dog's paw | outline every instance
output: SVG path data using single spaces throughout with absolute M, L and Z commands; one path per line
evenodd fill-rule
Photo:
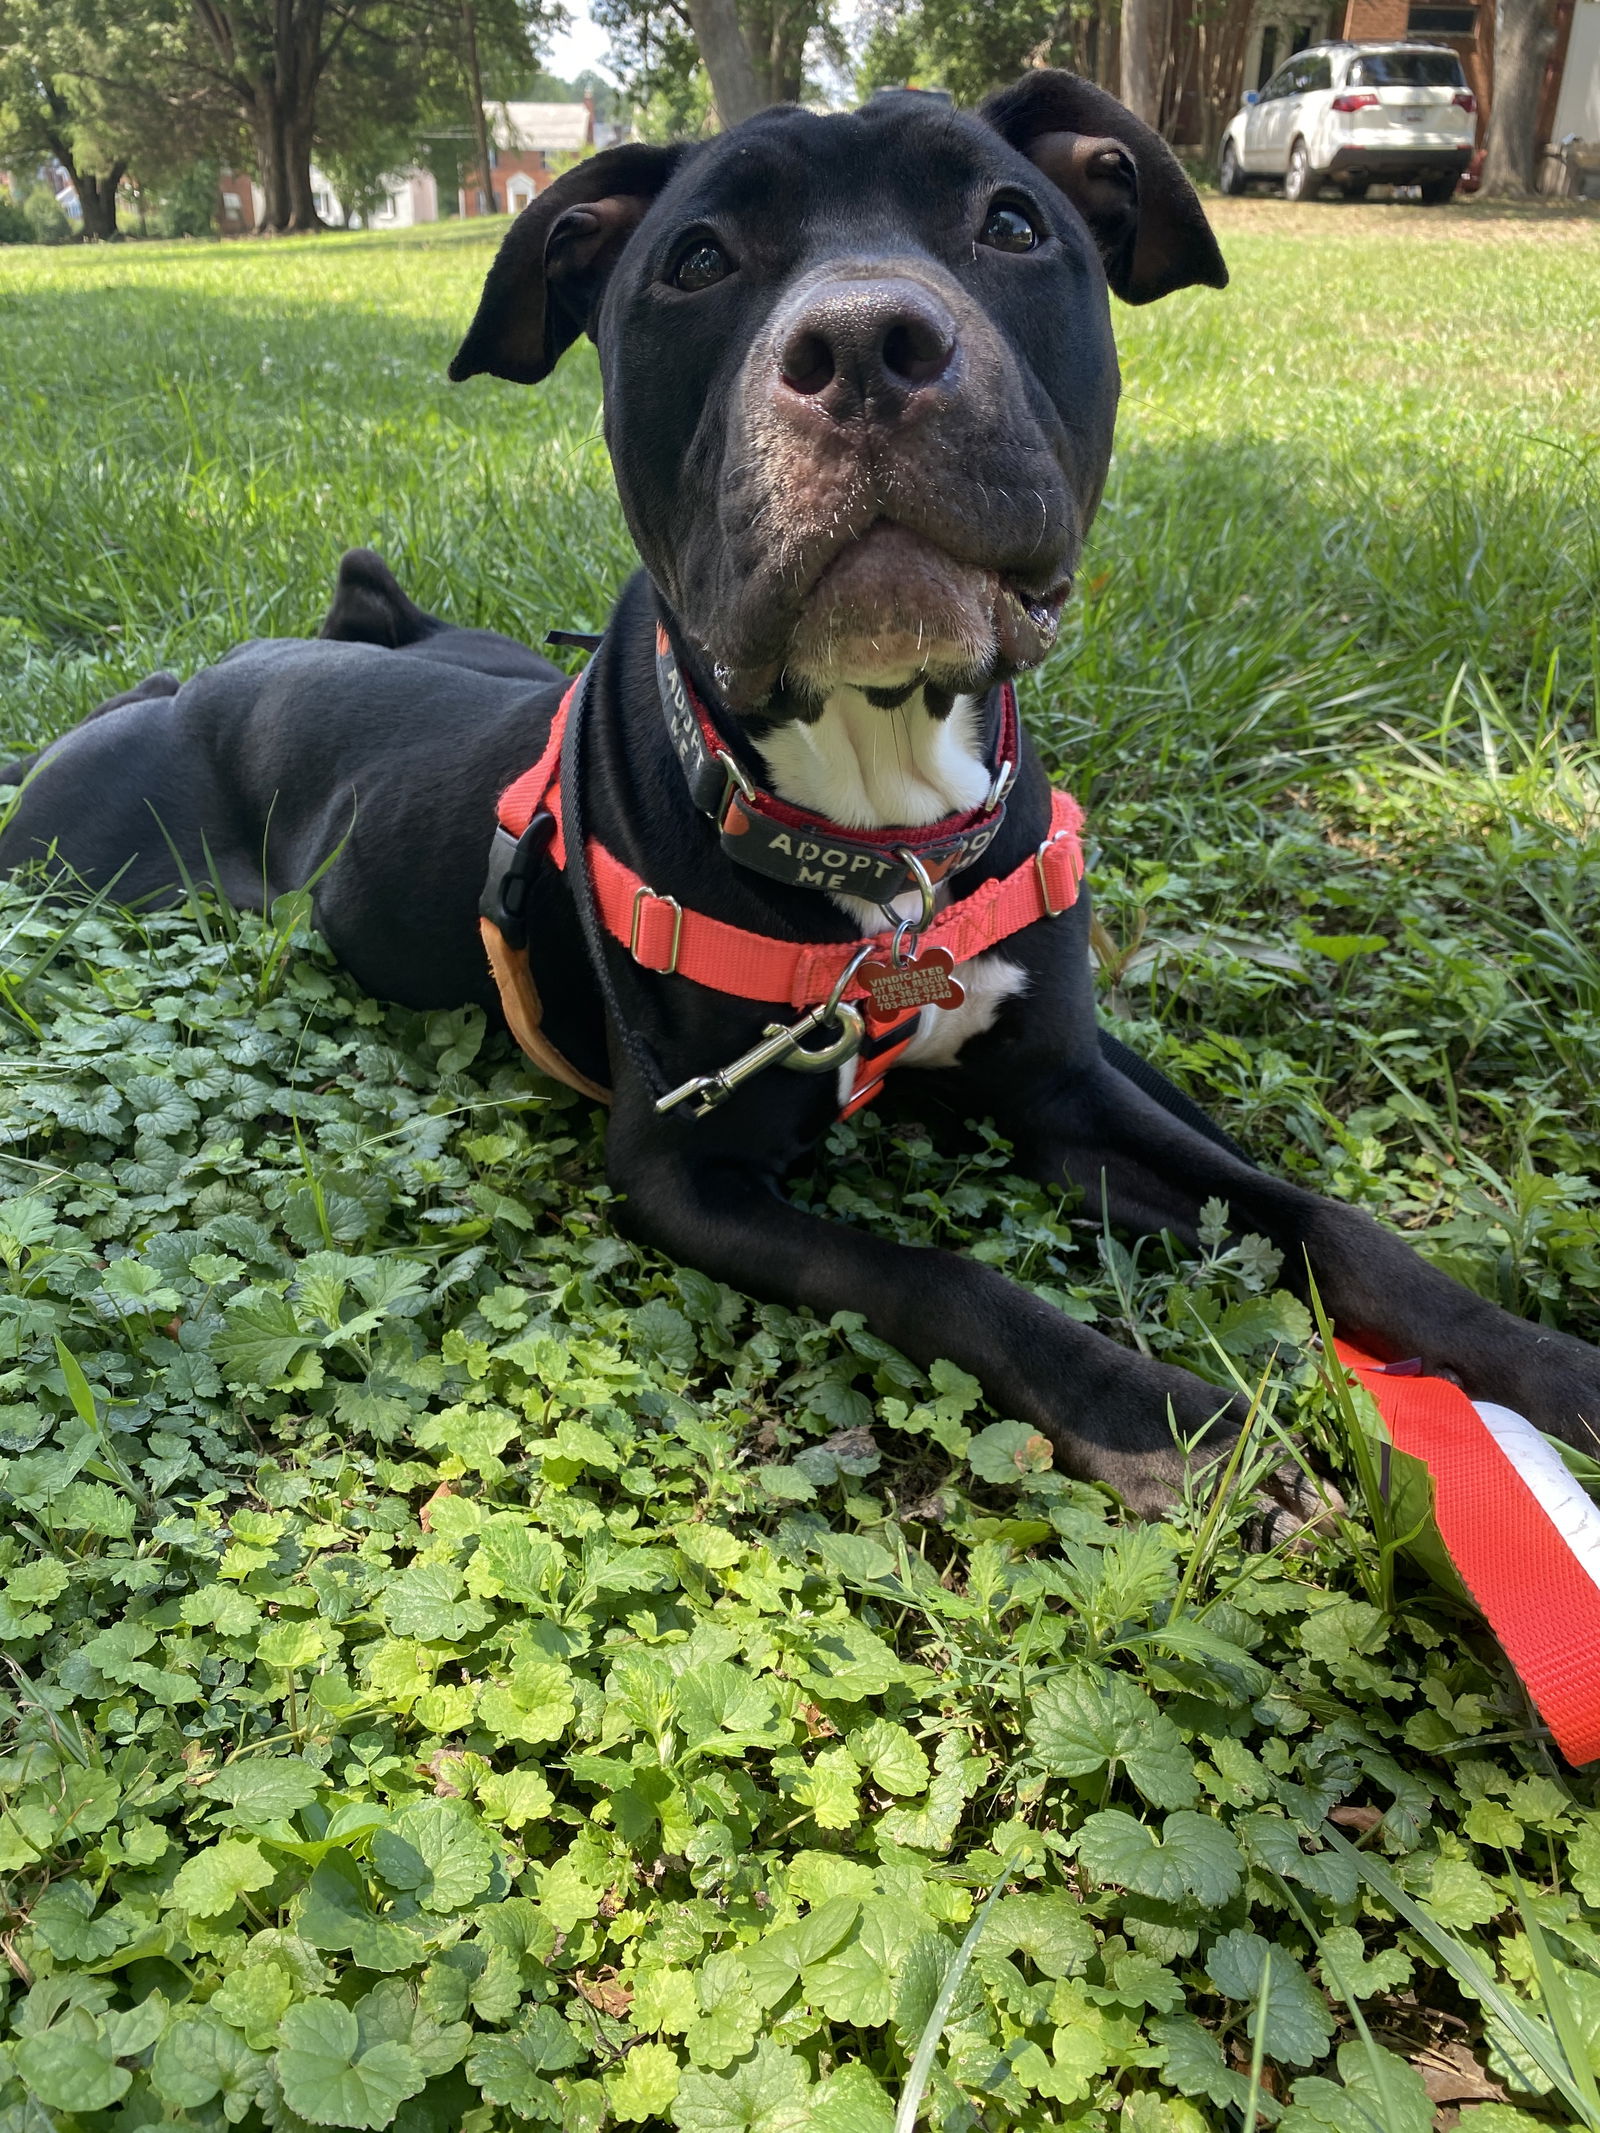
M 1258 1552 L 1284 1551 L 1297 1554 L 1308 1553 L 1320 1535 L 1332 1529 L 1347 1512 L 1345 1500 L 1335 1487 L 1287 1461 L 1275 1470 L 1255 1495 L 1255 1514 L 1244 1529 L 1247 1545 Z
M 1116 1374 L 1073 1421 L 1044 1425 L 1062 1469 L 1112 1489 L 1133 1515 L 1154 1520 L 1168 1515 L 1188 1500 L 1204 1507 L 1226 1479 L 1231 1456 L 1249 1419 L 1249 1402 L 1183 1370 L 1144 1358 L 1124 1357 Z M 1286 1462 L 1249 1488 L 1243 1537 L 1251 1548 L 1303 1550 L 1345 1511 L 1343 1500 L 1334 1488 Z M 1259 1457 L 1247 1453 L 1246 1467 L 1259 1471 Z

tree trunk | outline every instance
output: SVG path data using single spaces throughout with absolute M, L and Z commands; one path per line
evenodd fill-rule
M 70 164 L 66 164 L 80 203 L 83 239 L 88 242 L 117 240 L 119 234 L 117 226 L 117 190 L 127 166 L 125 162 L 117 161 L 105 176 L 84 172 Z
M 767 101 L 758 82 L 756 69 L 738 17 L 736 0 L 688 0 L 688 11 L 699 52 L 710 77 L 719 120 L 724 129 L 731 128 L 765 108 Z
M 252 11 L 246 0 L 191 0 L 196 18 L 219 60 L 221 71 L 252 137 L 259 178 L 266 204 L 256 232 L 322 229 L 311 189 L 310 162 L 318 82 L 343 27 L 325 37 L 325 0 L 275 0 L 270 11 L 270 33 L 262 35 L 263 10 Z M 353 7 L 341 19 L 348 24 Z
M 1485 197 L 1524 197 L 1534 191 L 1537 121 L 1544 64 L 1552 32 L 1546 18 L 1545 0 L 1498 0 L 1495 27 L 1492 92 L 1481 191 Z
M 263 235 L 283 232 L 289 225 L 291 207 L 286 144 L 281 106 L 271 83 L 258 82 L 250 117 L 257 175 L 264 203 L 255 234 Z
M 465 41 L 466 66 L 478 160 L 475 214 L 493 214 L 495 205 L 492 183 L 492 158 L 486 114 L 474 8 L 471 0 L 462 0 L 461 10 Z
M 311 157 L 311 122 L 309 111 L 302 117 L 297 117 L 285 126 L 285 172 L 289 202 L 288 229 L 298 232 L 318 231 L 326 227 L 316 207 L 310 173 Z
M 1132 113 L 1153 127 L 1159 123 L 1155 46 L 1160 10 L 1159 0 L 1122 0 L 1121 43 L 1121 101 Z

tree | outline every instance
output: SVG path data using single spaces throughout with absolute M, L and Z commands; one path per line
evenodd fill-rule
M 871 24 L 857 84 L 862 93 L 915 79 L 919 86 L 943 86 L 962 104 L 973 104 L 1033 66 L 1061 65 L 1115 91 L 1118 87 L 1117 58 L 1118 0 L 975 0 L 881 0 Z
M 52 158 L 70 178 L 81 204 L 83 237 L 103 241 L 116 237 L 116 194 L 129 162 L 124 148 L 116 140 L 88 71 L 97 59 L 105 27 L 93 7 L 42 0 L 0 0 L 0 160 L 39 163 Z
M 703 67 L 719 122 L 728 127 L 773 103 L 799 100 L 804 93 L 807 46 L 820 35 L 836 63 L 843 64 L 846 56 L 831 17 L 830 0 L 595 0 L 594 19 L 612 35 L 612 61 L 637 104 L 664 106 L 678 131 L 696 110 L 695 77 Z
M 754 57 L 739 18 L 737 0 L 684 0 L 702 61 L 711 80 L 719 118 L 724 129 L 738 124 L 773 101 L 758 81 Z
M 1132 113 L 1153 127 L 1160 123 L 1157 52 L 1165 25 L 1160 0 L 1123 0 L 1120 33 L 1120 99 Z
M 1493 89 L 1486 135 L 1481 191 L 1485 196 L 1524 197 L 1534 191 L 1538 112 L 1545 64 L 1553 41 L 1553 27 L 1548 18 L 1545 0 L 1497 0 L 1493 58 Z

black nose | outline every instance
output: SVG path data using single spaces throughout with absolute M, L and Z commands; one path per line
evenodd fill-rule
M 907 278 L 837 279 L 812 288 L 779 333 L 778 393 L 800 396 L 840 421 L 862 417 L 895 420 L 931 388 L 950 381 L 958 364 L 959 340 L 955 318 L 936 293 Z

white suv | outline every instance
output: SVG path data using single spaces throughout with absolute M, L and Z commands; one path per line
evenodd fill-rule
M 1475 141 L 1477 106 L 1455 51 L 1423 44 L 1330 42 L 1303 49 L 1275 73 L 1259 93 L 1251 92 L 1228 126 L 1220 148 L 1219 181 L 1223 193 L 1240 194 L 1255 180 L 1280 181 L 1290 200 L 1312 200 L 1327 180 L 1336 183 L 1348 197 L 1360 199 L 1373 181 L 1419 186 L 1425 204 L 1447 202 L 1470 161 Z

